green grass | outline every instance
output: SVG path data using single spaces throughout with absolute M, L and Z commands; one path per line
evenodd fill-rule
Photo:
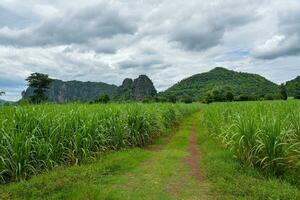
M 211 199 L 230 200 L 234 199 L 253 200 L 257 200 L 266 199 L 271 200 L 275 199 L 286 200 L 295 200 L 300 199 L 300 190 L 296 185 L 292 184 L 285 180 L 271 176 L 267 176 L 258 169 L 253 167 L 244 165 L 236 159 L 233 152 L 232 152 L 219 141 L 209 133 L 204 122 L 200 130 L 201 134 L 198 135 L 199 145 L 204 158 L 201 161 L 201 166 L 205 176 L 210 184 L 209 194 L 215 198 Z
M 152 142 L 182 117 L 193 112 L 199 108 L 199 104 L 186 105 L 184 104 L 143 104 L 133 103 L 127 104 L 89 105 L 79 104 L 57 105 L 53 104 L 45 105 L 16 106 L 0 107 L 0 182 L 18 181 L 23 180 L 41 172 L 46 171 L 61 165 L 70 165 L 77 164 L 91 157 L 95 157 L 97 153 L 139 146 L 143 146 Z
M 300 172 L 299 159 L 300 161 L 300 101 L 274 101 L 270 102 L 259 102 L 237 103 L 219 103 L 206 106 L 205 111 L 205 120 L 211 134 L 220 140 L 225 146 L 229 148 L 242 163 L 248 166 L 253 166 L 259 168 L 263 171 L 268 174 L 279 176 L 285 176 L 290 173 Z M 300 180 L 300 175 L 295 177 L 295 181 Z
M 79 166 L 65 167 L 61 167 L 32 178 L 27 181 L 23 181 L 0 186 L 0 196 L 4 199 L 197 199 L 202 196 L 207 195 L 203 192 L 207 189 L 206 183 L 199 183 L 197 180 L 190 176 L 189 167 L 184 160 L 188 154 L 187 151 L 188 140 L 193 122 L 198 114 L 186 118 L 180 125 L 178 131 L 171 141 L 161 151 L 151 151 L 140 148 L 130 149 L 108 154 L 99 158 L 93 162 Z M 159 141 L 164 144 L 164 139 Z
M 286 176 L 278 178 L 272 175 L 265 174 L 261 169 L 245 164 L 235 157 L 235 153 L 218 137 L 212 133 L 212 129 L 208 129 L 206 119 L 198 112 L 182 120 L 178 127 L 160 134 L 165 136 L 156 141 L 156 144 L 165 144 L 162 149 L 158 151 L 152 151 L 142 148 L 122 149 L 116 152 L 105 153 L 89 159 L 89 161 L 75 166 L 58 166 L 50 171 L 46 171 L 28 180 L 23 180 L 19 182 L 0 185 L 0 199 L 116 199 L 146 199 L 188 199 L 252 199 L 256 200 L 265 199 L 278 199 L 287 200 L 300 199 L 300 191 L 293 179 L 289 180 Z M 194 124 L 196 125 L 197 136 L 200 153 L 199 163 L 205 179 L 199 182 L 190 174 L 190 166 L 185 160 L 188 155 L 188 146 L 190 133 Z M 176 133 L 170 142 L 166 144 L 167 138 L 176 129 Z M 282 102 L 274 102 L 274 108 L 281 103 Z M 241 105 L 231 104 L 233 108 Z M 295 178 L 298 174 L 289 174 Z M 254 105 L 246 103 L 246 107 Z M 204 111 L 210 107 L 203 107 Z M 213 107 L 222 105 L 213 105 Z

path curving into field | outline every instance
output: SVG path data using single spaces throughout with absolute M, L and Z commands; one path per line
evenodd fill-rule
M 209 185 L 205 179 L 200 166 L 201 157 L 201 153 L 198 147 L 197 139 L 198 134 L 202 134 L 198 130 L 201 125 L 199 112 L 197 113 L 184 120 L 184 121 L 176 132 L 162 139 L 159 144 L 147 146 L 145 149 L 152 152 L 153 156 L 141 163 L 136 172 L 128 174 L 129 179 L 128 184 L 125 188 L 126 193 L 129 191 L 134 191 L 137 193 L 141 192 L 143 194 L 145 190 L 149 192 L 147 195 L 143 196 L 143 199 L 190 199 L 203 200 L 209 199 L 208 189 Z
M 112 153 L 105 156 L 93 163 L 85 165 L 59 169 L 53 171 L 48 174 L 38 176 L 26 182 L 16 184 L 9 188 L 5 188 L 4 193 L 0 188 L 0 193 L 9 199 L 16 199 L 21 194 L 26 199 L 98 199 L 143 199 L 147 200 L 160 199 L 193 199 L 197 200 L 206 199 L 210 199 L 208 193 L 208 188 L 209 184 L 202 174 L 200 163 L 201 159 L 201 153 L 199 150 L 197 141 L 199 137 L 201 124 L 201 115 L 196 113 L 183 120 L 175 131 L 167 136 L 159 139 L 158 143 L 144 148 L 138 148 Z M 31 188 L 26 190 L 23 188 Z

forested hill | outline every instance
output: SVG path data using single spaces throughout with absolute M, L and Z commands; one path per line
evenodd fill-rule
M 46 94 L 47 97 L 49 101 L 61 103 L 71 102 L 76 101 L 87 102 L 95 100 L 95 99 L 101 95 L 107 94 L 107 95 L 111 96 L 115 95 L 116 92 L 118 87 L 117 86 L 104 83 L 100 82 L 89 82 L 73 81 L 69 81 L 53 80 L 49 87 L 49 89 Z M 31 95 L 32 97 L 33 92 L 33 88 L 28 86 L 27 90 L 22 93 L 23 99 L 29 99 Z
M 47 93 L 48 100 L 54 102 L 63 103 L 76 101 L 87 102 L 93 101 L 102 95 L 106 94 L 110 96 L 110 98 L 116 101 L 140 101 L 158 99 L 166 99 L 175 98 L 180 101 L 191 97 L 193 101 L 202 100 L 209 93 L 215 92 L 217 91 L 224 96 L 229 93 L 233 96 L 235 100 L 243 99 L 246 100 L 269 99 L 280 99 L 279 86 L 276 84 L 259 75 L 255 74 L 234 71 L 219 67 L 218 67 L 208 72 L 194 75 L 183 80 L 174 85 L 165 91 L 160 93 L 155 98 L 156 90 L 151 79 L 145 75 L 141 75 L 137 78 L 133 80 L 128 78 L 124 80 L 120 87 L 100 82 L 91 82 L 69 81 L 53 80 Z M 293 96 L 297 88 L 300 88 L 300 76 L 295 79 L 288 82 L 286 86 L 289 96 Z M 33 93 L 33 88 L 30 87 L 22 93 L 23 99 L 28 99 Z
M 294 96 L 298 95 L 299 97 L 300 93 L 300 76 L 299 76 L 294 79 L 290 81 L 286 82 L 286 85 L 288 96 Z
M 264 96 L 270 94 L 278 94 L 278 85 L 257 74 L 253 74 L 241 72 L 237 72 L 223 68 L 218 67 L 208 72 L 194 75 L 181 81 L 168 89 L 164 92 L 160 93 L 161 96 L 176 96 L 178 99 L 187 97 L 188 95 L 196 100 L 204 96 L 209 92 L 214 89 L 218 89 L 225 90 L 232 92 L 235 96 L 240 95 L 247 95 Z

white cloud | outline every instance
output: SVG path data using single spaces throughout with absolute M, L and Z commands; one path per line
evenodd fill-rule
M 276 22 L 277 27 L 273 34 L 265 41 L 261 44 L 254 48 L 253 53 L 254 57 L 262 59 L 273 59 L 286 56 L 296 56 L 300 54 L 300 22 L 299 24 L 300 18 L 300 1 L 275 1 L 274 5 L 276 6 L 273 12 L 275 12 L 276 16 L 274 19 Z
M 27 86 L 24 80 L 32 71 L 47 73 L 52 77 L 66 80 L 99 81 L 116 84 L 121 84 L 122 80 L 127 77 L 133 78 L 141 74 L 147 74 L 152 78 L 158 90 L 163 90 L 182 79 L 190 75 L 207 71 L 217 66 L 221 66 L 241 71 L 246 71 L 261 74 L 274 81 L 281 82 L 292 78 L 300 73 L 299 63 L 300 43 L 300 2 L 292 0 L 274 0 L 253 1 L 219 0 L 205 1 L 157 0 L 141 1 L 93 0 L 89 1 L 77 0 L 72 1 L 48 0 L 5 0 L 0 3 L 0 87 L 8 92 L 7 99 L 15 99 L 20 98 L 20 93 Z

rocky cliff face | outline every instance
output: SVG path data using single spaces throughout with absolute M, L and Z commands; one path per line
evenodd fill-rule
M 114 96 L 116 92 L 118 87 L 114 85 L 110 85 L 105 83 L 97 82 L 88 82 L 74 81 L 70 81 L 52 80 L 54 81 L 50 84 L 48 92 L 46 94 L 48 98 L 49 101 L 60 103 L 72 102 L 77 101 L 86 102 L 95 100 L 95 99 L 101 95 L 106 94 L 110 96 Z M 33 92 L 33 88 L 29 87 L 22 93 L 23 99 L 29 99 L 31 95 L 32 97 Z
M 112 98 L 116 100 L 125 101 L 140 101 L 146 98 L 154 96 L 156 94 L 156 90 L 153 85 L 152 81 L 145 75 L 140 75 L 137 79 L 133 80 L 128 78 L 124 80 L 122 85 L 118 88 L 117 86 L 99 82 L 89 82 L 73 81 L 69 81 L 53 80 L 49 87 L 49 89 L 46 94 L 48 98 L 48 101 L 60 103 L 64 103 L 77 101 L 86 102 L 92 101 L 101 95 L 106 94 Z M 29 99 L 33 94 L 33 88 L 29 87 L 22 93 L 23 99 Z
M 123 81 L 123 83 L 119 88 L 116 96 L 115 97 L 116 100 L 134 100 L 141 101 L 149 97 L 153 97 L 157 92 L 150 78 L 145 75 L 140 75 L 139 77 L 133 80 L 128 78 Z
M 142 100 L 148 97 L 153 97 L 157 92 L 153 84 L 153 83 L 150 78 L 145 75 L 140 75 L 138 78 L 133 81 L 133 90 L 134 98 L 137 100 Z

